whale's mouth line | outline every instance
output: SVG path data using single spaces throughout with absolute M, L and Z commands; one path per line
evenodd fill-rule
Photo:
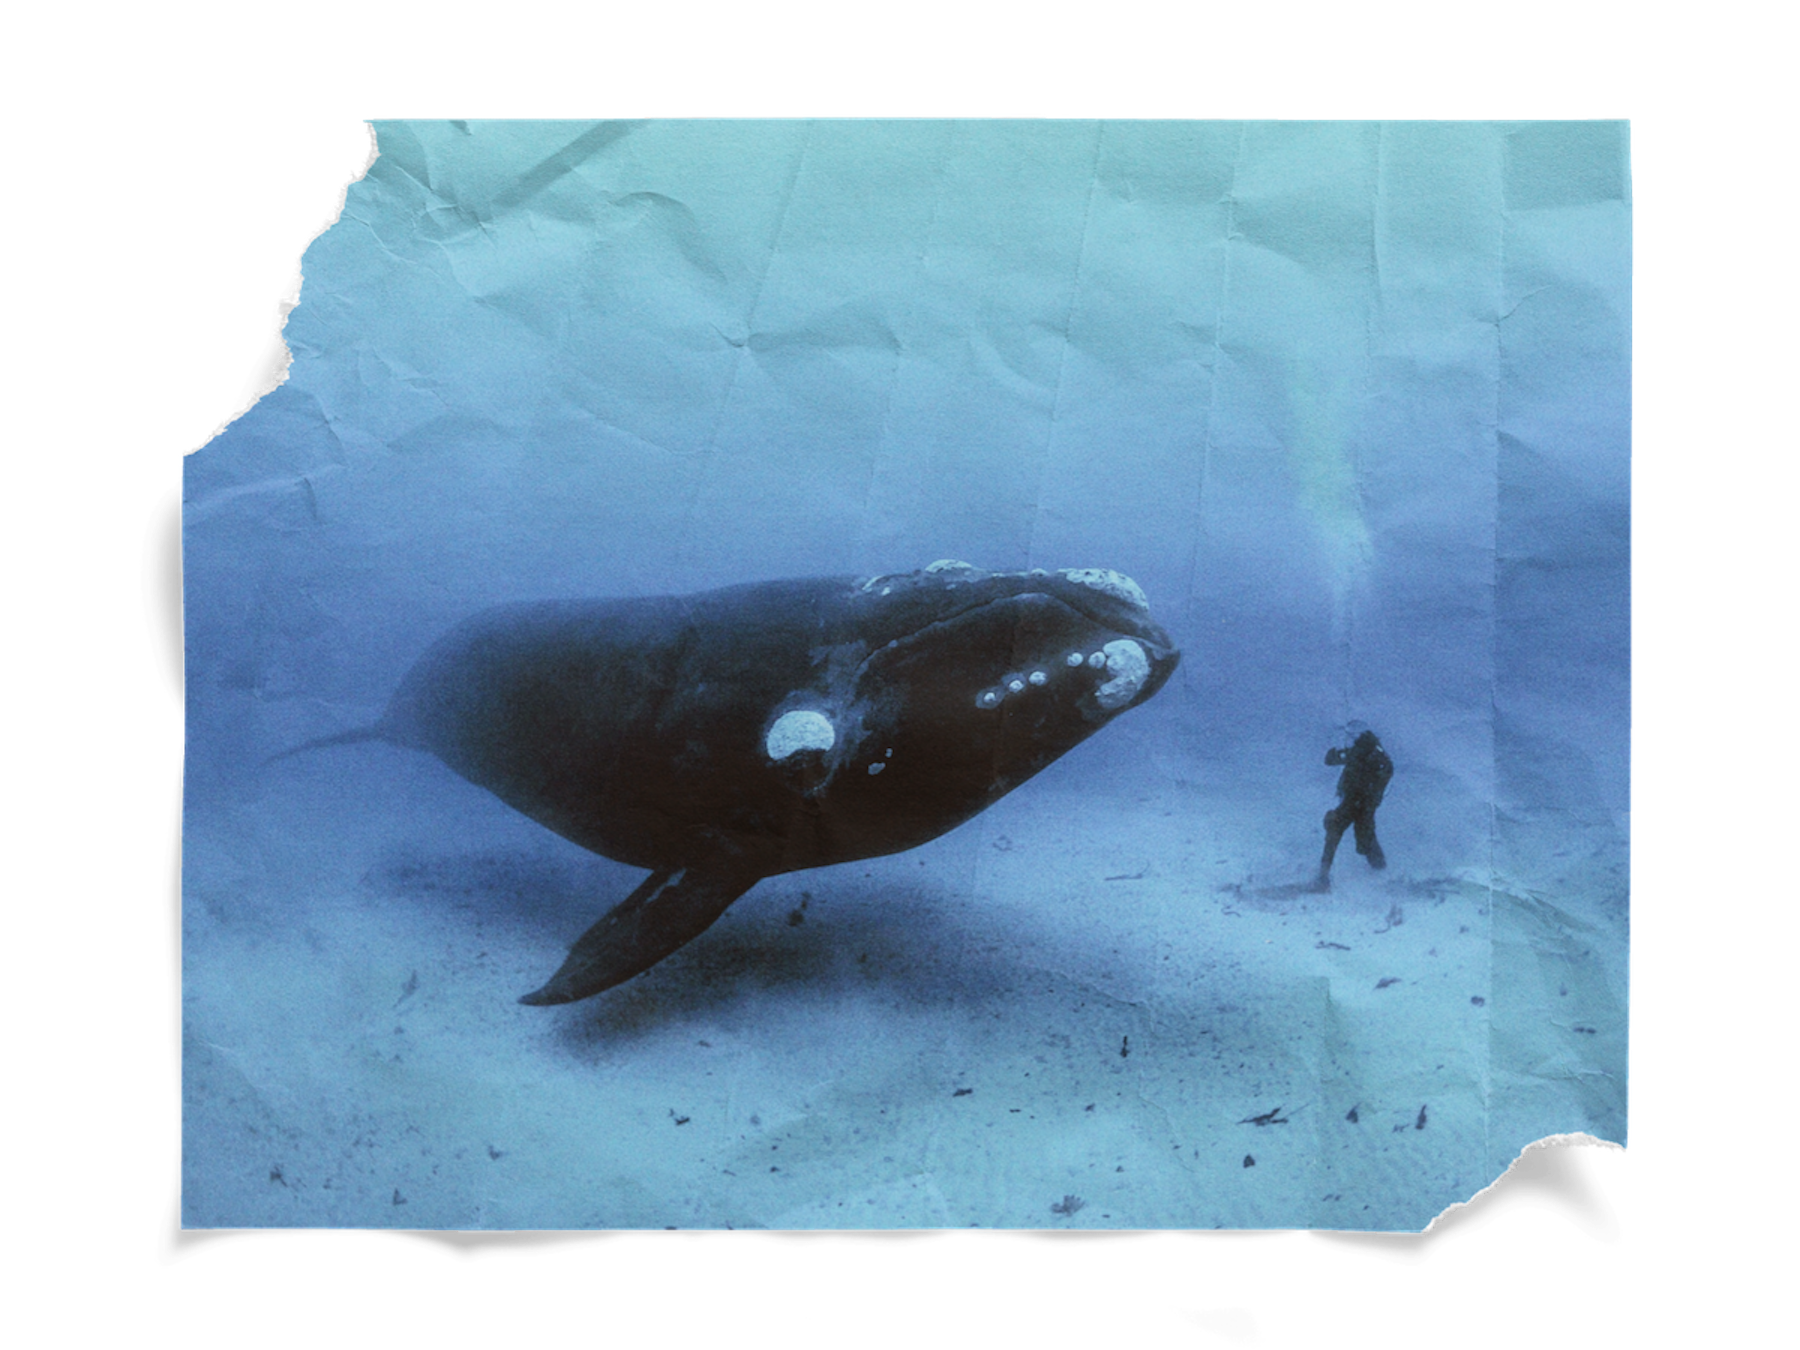
M 1072 601 L 1071 597 L 1045 589 L 1012 592 L 986 599 L 926 624 L 901 637 L 895 638 L 865 656 L 851 672 L 851 687 L 858 685 L 874 662 L 881 658 L 902 652 L 936 632 L 991 607 L 1014 601 L 1036 598 L 1061 606 L 1072 615 L 1118 635 L 1110 641 L 1124 641 L 1143 647 L 1148 669 L 1134 681 L 1131 693 L 1117 704 L 1121 708 L 1147 684 L 1159 689 L 1158 671 L 1166 663 L 1180 658 L 1165 631 L 1153 623 L 1139 621 L 1122 624 L 1117 620 L 1131 617 L 1114 613 L 1094 613 Z
M 877 658 L 906 650 L 928 636 L 947 628 L 994 606 L 1031 596 L 1038 596 L 1061 604 L 1061 599 L 1046 592 L 1019 592 L 992 597 L 925 624 L 909 633 L 891 640 L 865 657 L 853 674 L 858 681 Z M 1069 606 L 1072 612 L 1079 613 Z
M 914 632 L 883 644 L 887 648 L 996 602 L 1035 596 L 1060 603 L 1084 619 L 1123 637 L 1136 638 L 1158 656 L 1179 654 L 1166 631 L 1152 619 L 1142 590 L 1128 577 L 1107 569 L 1078 569 L 987 572 L 966 563 L 945 560 L 913 573 L 891 573 L 857 580 L 855 592 L 883 596 L 923 588 L 938 594 L 941 606 L 935 619 Z
M 1096 605 L 1092 608 L 1079 604 L 1073 596 L 1043 592 L 1049 598 L 1063 604 L 1089 621 L 1117 633 L 1122 638 L 1134 639 L 1149 649 L 1154 661 L 1178 654 L 1167 632 L 1154 622 L 1138 617 L 1135 612 L 1125 611 L 1122 606 Z

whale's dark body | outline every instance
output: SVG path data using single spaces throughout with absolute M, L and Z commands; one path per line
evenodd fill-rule
M 1129 579 L 1104 571 L 992 573 L 943 562 L 911 575 L 764 582 L 686 596 L 506 605 L 480 613 L 447 634 L 415 664 L 370 736 L 433 753 L 456 772 L 567 839 L 653 875 L 582 937 L 548 984 L 522 1001 L 553 1004 L 591 996 L 634 976 L 700 933 L 761 877 L 896 852 L 924 843 L 967 820 L 1163 685 L 1180 657 Z

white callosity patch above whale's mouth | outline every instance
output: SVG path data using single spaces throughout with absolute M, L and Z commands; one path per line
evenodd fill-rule
M 892 593 L 895 584 L 924 577 L 943 582 L 951 588 L 985 579 L 1048 578 L 1053 574 L 1041 568 L 1018 571 L 990 573 L 959 559 L 940 559 L 911 574 L 890 573 L 873 576 L 861 580 L 857 589 L 865 593 L 877 591 L 884 595 Z M 1113 569 L 1101 568 L 1063 568 L 1054 574 L 1062 580 L 1095 591 L 1145 614 L 1149 612 L 1148 599 L 1141 587 L 1130 577 Z
M 1111 678 L 1096 688 L 1094 697 L 1101 707 L 1110 711 L 1128 705 L 1143 688 L 1150 675 L 1151 667 L 1148 655 L 1138 642 L 1128 639 L 1117 639 L 1104 644 L 1104 668 Z
M 1059 575 L 1067 581 L 1090 588 L 1127 604 L 1137 610 L 1147 614 L 1149 610 L 1148 599 L 1141 587 L 1128 576 L 1110 569 L 1061 569 Z
M 881 575 L 854 580 L 856 593 L 906 597 L 894 614 L 917 618 L 929 612 L 935 621 L 948 621 L 983 603 L 1040 594 L 1056 599 L 1099 626 L 1129 635 L 1144 643 L 1156 661 L 1174 653 L 1166 633 L 1151 621 L 1149 601 L 1142 588 L 1127 574 L 1108 568 L 1065 568 L 1053 573 L 1041 568 L 990 573 L 958 559 L 940 559 L 912 573 Z M 894 632 L 895 639 L 917 635 Z M 920 604 L 922 596 L 936 597 Z

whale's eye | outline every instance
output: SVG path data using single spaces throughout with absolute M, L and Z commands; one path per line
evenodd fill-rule
M 835 730 L 829 719 L 821 713 L 813 710 L 794 710 L 784 714 L 776 720 L 767 733 L 765 748 L 771 759 L 781 761 L 803 750 L 829 751 L 835 745 Z

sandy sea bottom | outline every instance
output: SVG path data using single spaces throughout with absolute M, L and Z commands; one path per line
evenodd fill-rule
M 1381 823 L 1392 866 L 1376 874 L 1344 843 L 1329 896 L 1304 894 L 1328 794 L 1277 800 L 1181 781 L 1096 793 L 1060 765 L 953 834 L 909 854 L 762 881 L 703 937 L 625 987 L 558 1010 L 516 1004 L 557 966 L 568 943 L 644 875 L 567 845 L 421 757 L 368 746 L 299 760 L 247 800 L 190 807 L 186 834 L 184 1223 L 190 1227 L 327 1226 L 474 1228 L 1290 1227 L 1416 1229 L 1494 1180 L 1527 1142 L 1557 1132 L 1625 1138 L 1626 853 L 1620 825 L 1551 819 L 1519 825 L 1499 859 L 1433 852 L 1425 809 L 1398 778 Z

